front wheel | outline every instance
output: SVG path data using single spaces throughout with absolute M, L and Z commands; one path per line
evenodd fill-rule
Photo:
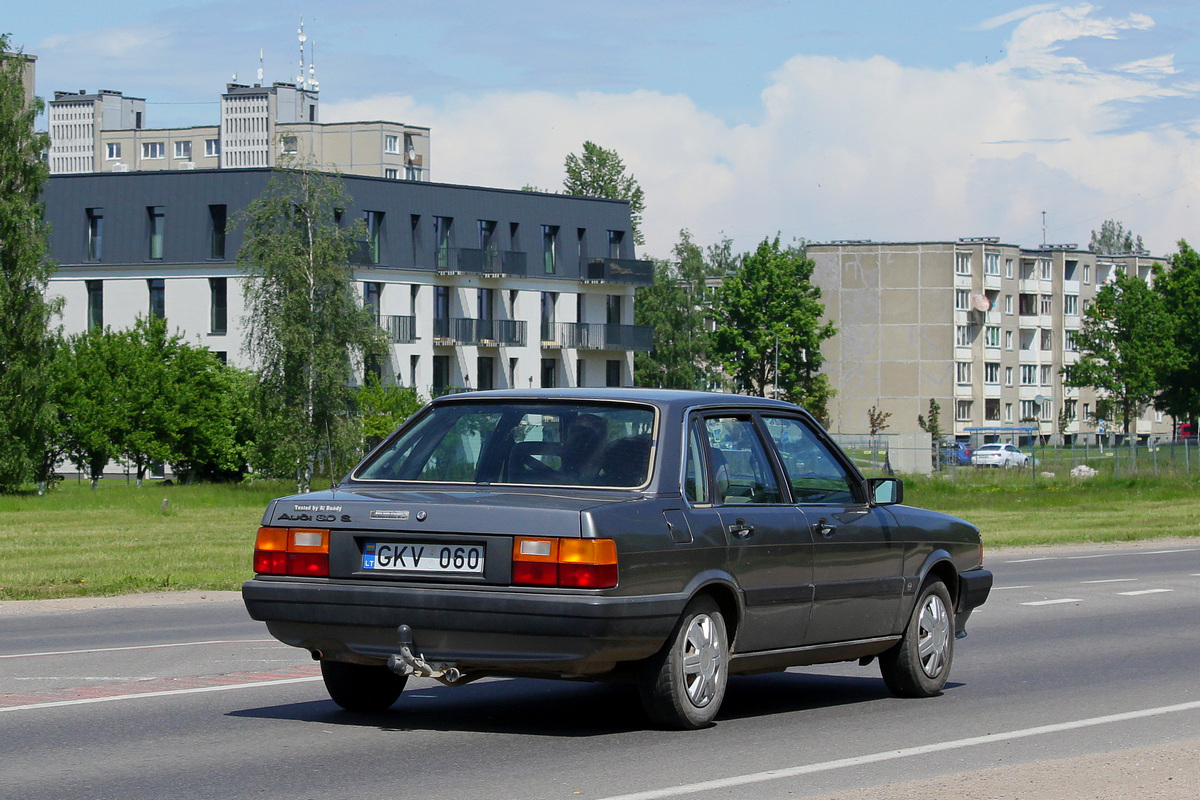
M 326 660 L 320 662 L 323 681 L 332 700 L 343 709 L 362 712 L 373 712 L 385 710 L 395 703 L 406 685 L 407 677 L 395 674 L 384 665 L 368 665 Z
M 948 589 L 940 580 L 934 580 L 923 588 L 901 641 L 878 657 L 883 680 L 892 693 L 900 697 L 931 697 L 941 692 L 948 678 L 953 656 L 954 630 L 954 612 Z
M 680 729 L 698 729 L 711 724 L 721 705 L 726 688 L 730 653 L 726 625 L 716 602 L 708 597 L 698 597 L 689 604 L 664 649 L 645 664 L 639 677 L 639 690 L 644 708 L 653 722 L 665 728 Z

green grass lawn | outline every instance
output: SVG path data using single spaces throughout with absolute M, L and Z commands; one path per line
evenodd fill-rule
M 117 480 L 102 482 L 96 491 L 70 480 L 41 498 L 32 494 L 0 497 L 0 600 L 30 599 L 188 589 L 234 590 L 249 576 L 254 535 L 268 500 L 294 491 L 294 483 L 258 482 L 253 485 L 135 486 Z M 1148 476 L 1075 480 L 1069 478 L 1041 479 L 1034 487 L 1029 470 L 962 470 L 957 473 L 905 479 L 905 502 L 959 516 L 981 527 L 986 547 L 1137 540 L 1151 538 L 1200 536 L 1200 475 Z

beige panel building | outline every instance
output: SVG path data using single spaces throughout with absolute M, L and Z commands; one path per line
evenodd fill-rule
M 1104 256 L 1069 245 L 1025 249 L 990 237 L 941 242 L 891 243 L 848 241 L 809 245 L 806 251 L 816 264 L 812 281 L 822 289 L 827 318 L 838 327 L 838 334 L 824 343 L 825 371 L 837 393 L 828 405 L 832 430 L 853 434 L 867 430 L 867 410 L 873 406 L 890 413 L 889 433 L 917 432 L 917 415 L 927 415 L 931 398 L 941 406 L 941 427 L 950 436 L 973 443 L 1018 435 L 1002 431 L 1025 427 L 1052 440 L 1093 441 L 1102 428 L 1094 418 L 1096 397 L 1092 391 L 1063 387 L 1060 369 L 1078 359 L 1075 337 L 1081 325 L 1080 313 L 1102 285 L 1124 269 L 1150 281 L 1154 265 L 1165 261 L 1142 254 Z M 1136 424 L 1139 437 L 1170 437 L 1171 421 L 1151 410 Z

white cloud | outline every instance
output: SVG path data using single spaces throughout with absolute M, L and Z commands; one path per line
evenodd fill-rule
M 739 250 L 749 250 L 765 236 L 910 240 L 996 234 L 1009 243 L 1032 245 L 1041 241 L 1041 211 L 1048 211 L 1052 240 L 1084 243 L 1106 217 L 1120 218 L 1158 252 L 1167 252 L 1178 238 L 1196 239 L 1194 207 L 1200 207 L 1200 187 L 1190 179 L 1200 167 L 1200 144 L 1193 131 L 1166 127 L 1119 134 L 1122 107 L 1194 92 L 1196 87 L 1162 86 L 1154 80 L 1171 74 L 1170 56 L 1127 64 L 1123 73 L 1103 73 L 1056 51 L 1062 42 L 1085 37 L 1105 39 L 1154 24 L 1144 17 L 1101 18 L 1085 4 L 1051 12 L 1037 6 L 1015 27 L 1005 60 L 942 70 L 910 68 L 882 57 L 854 61 L 822 56 L 796 55 L 780 67 L 762 95 L 761 120 L 734 127 L 700 109 L 686 96 L 643 91 L 624 94 L 526 92 L 450 98 L 437 106 L 422 106 L 405 97 L 385 97 L 324 107 L 324 119 L 389 118 L 432 127 L 434 180 L 516 188 L 528 183 L 551 189 L 561 185 L 563 159 L 588 139 L 618 151 L 646 191 L 646 255 L 666 256 L 685 226 L 703 243 L 730 234 Z

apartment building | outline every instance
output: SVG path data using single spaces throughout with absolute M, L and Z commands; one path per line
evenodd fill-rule
M 46 108 L 51 145 L 47 156 L 52 175 L 113 172 L 276 167 L 282 159 L 291 158 L 347 174 L 414 181 L 430 180 L 430 130 L 424 127 L 386 121 L 320 123 L 318 91 L 303 84 L 282 83 L 246 85 L 230 83 L 221 97 L 221 117 L 217 123 L 177 128 L 147 128 L 146 100 L 110 90 L 69 92 L 57 92 Z
M 816 262 L 812 281 L 822 289 L 827 318 L 837 326 L 839 334 L 824 343 L 825 370 L 837 392 L 828 407 L 833 430 L 850 433 L 867 429 L 867 410 L 873 406 L 890 413 L 889 433 L 916 432 L 918 415 L 927 415 L 931 398 L 941 405 L 941 429 L 955 438 L 974 443 L 1013 438 L 1023 442 L 1036 435 L 1055 441 L 1094 441 L 1099 432 L 1115 432 L 1112 420 L 1103 425 L 1094 419 L 1096 399 L 1093 390 L 1064 387 L 1060 370 L 1079 359 L 1075 338 L 1081 326 L 1081 313 L 1100 287 L 1124 270 L 1150 281 L 1153 267 L 1166 261 L 1143 254 L 1099 255 L 1070 244 L 1025 248 L 990 238 L 966 238 L 953 241 L 908 243 L 847 241 L 808 245 L 807 254 Z M 1171 436 L 1171 421 L 1150 409 L 1135 426 L 1140 438 Z
M 633 325 L 634 288 L 653 281 L 652 262 L 636 260 L 628 203 L 619 201 L 347 175 L 343 180 L 354 202 L 345 219 L 364 219 L 368 234 L 353 262 L 364 304 L 373 308 L 393 345 L 381 370 L 385 381 L 414 387 L 424 395 L 452 388 L 474 389 L 543 386 L 630 386 L 634 352 L 651 349 L 650 329 Z M 100 326 L 127 327 L 140 315 L 162 316 L 189 340 L 204 345 L 230 363 L 245 366 L 243 276 L 235 261 L 242 238 L 237 213 L 266 188 L 273 170 L 258 168 L 107 172 L 50 176 L 45 191 L 46 217 L 51 226 L 50 255 L 59 265 L 47 294 L 64 298 L 63 324 L 66 334 Z

